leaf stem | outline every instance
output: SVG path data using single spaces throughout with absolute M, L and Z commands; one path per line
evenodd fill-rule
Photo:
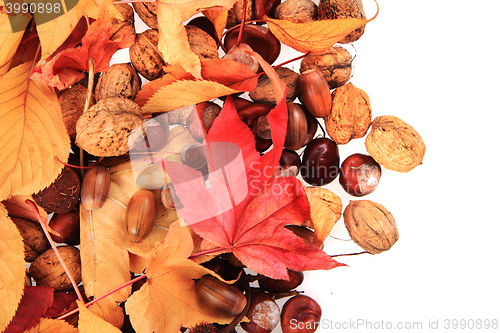
M 36 205 L 32 200 L 26 199 L 25 203 L 29 205 L 36 216 L 50 244 L 63 268 L 71 282 L 72 285 L 77 295 L 79 300 L 84 304 L 84 301 L 77 284 L 74 278 L 70 272 L 57 248 L 57 246 L 53 240 L 47 228 L 47 222 L 42 218 Z
M 330 255 L 330 257 L 334 257 L 349 256 L 359 255 L 361 254 L 370 253 L 366 251 L 363 251 L 361 252 L 346 254 Z
M 236 46 L 238 47 L 240 44 L 245 25 L 246 15 L 247 4 L 247 0 L 243 0 L 243 4 L 241 22 L 239 32 L 237 39 Z
M 273 68 L 276 68 L 281 67 L 289 63 L 299 60 L 303 58 L 309 54 L 309 53 L 310 52 L 306 53 L 291 59 L 277 65 L 273 66 Z
M 112 290 L 89 302 L 84 304 L 85 307 L 88 307 L 108 296 L 121 289 L 138 281 L 148 276 L 145 274 L 131 280 L 128 282 Z M 79 309 L 75 309 L 55 319 L 63 319 L 75 313 L 79 312 Z
M 226 251 L 226 249 L 222 248 L 215 248 L 217 249 L 213 249 L 200 252 L 193 254 L 188 257 L 188 259 L 191 259 L 200 256 L 215 253 L 220 251 L 224 251 L 229 252 L 231 251 Z
M 237 324 L 241 322 L 242 319 L 246 316 L 250 306 L 251 300 L 251 290 L 249 284 L 245 285 L 245 293 L 247 300 L 245 307 L 242 312 L 235 317 L 232 322 L 221 331 L 221 333 L 228 333 L 233 331 Z

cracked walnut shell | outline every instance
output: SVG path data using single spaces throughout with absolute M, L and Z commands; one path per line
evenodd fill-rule
M 365 141 L 365 145 L 368 153 L 380 164 L 388 169 L 400 172 L 409 172 L 417 166 L 421 164 L 425 154 L 426 148 L 423 140 L 417 131 L 412 127 L 397 117 L 393 116 L 381 116 L 374 119 L 372 123 L 372 128 Z
M 129 136 L 132 131 L 143 124 L 143 121 L 140 107 L 132 100 L 120 98 L 107 98 L 100 101 L 92 107 L 87 110 L 79 119 L 76 126 L 77 134 L 75 142 L 79 147 L 96 156 L 119 156 L 129 152 Z M 130 148 L 134 146 L 135 143 L 130 143 Z
M 355 243 L 371 254 L 377 254 L 389 250 L 395 244 L 399 237 L 397 227 L 393 215 L 383 206 L 370 200 L 359 200 L 357 201 L 351 201 L 344 211 L 344 222 L 351 238 Z
M 368 95 L 362 90 L 350 83 L 334 90 L 332 94 L 332 108 L 330 113 L 325 119 L 326 130 L 330 137 L 338 144 L 346 144 L 352 139 L 361 138 L 366 134 L 370 126 L 372 118 L 372 114 L 371 107 Z

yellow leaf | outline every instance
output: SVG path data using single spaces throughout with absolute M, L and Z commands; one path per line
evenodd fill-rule
M 126 311 L 130 316 L 131 322 L 136 332 L 141 333 L 159 332 L 166 333 L 178 333 L 181 327 L 190 327 L 202 322 L 209 322 L 228 323 L 234 318 L 223 314 L 206 304 L 197 293 L 194 280 L 208 274 L 215 274 L 210 270 L 198 264 L 188 258 L 193 249 L 193 242 L 188 227 L 180 227 L 179 223 L 174 223 L 170 227 L 164 242 L 158 244 L 152 251 L 150 264 L 146 272 L 148 279 L 139 291 L 133 293 L 125 304 Z
M 41 317 L 38 324 L 30 329 L 25 331 L 24 333 L 79 333 L 78 329 L 63 320 L 51 319 Z
M 158 48 L 167 64 L 181 66 L 196 78 L 201 80 L 201 66 L 199 58 L 190 50 L 186 32 L 182 22 L 194 15 L 204 10 L 214 7 L 223 7 L 230 9 L 237 0 L 196 0 L 192 1 L 180 0 L 173 0 L 166 3 L 159 1 L 157 7 L 157 12 L 159 35 L 159 41 Z
M 310 205 L 312 226 L 314 230 L 314 235 L 313 246 L 320 246 L 330 233 L 335 224 L 340 218 L 342 214 L 342 202 L 340 198 L 332 192 L 325 188 L 317 187 L 306 187 L 305 189 Z
M 80 333 L 121 333 L 120 329 L 114 326 L 100 317 L 96 315 L 86 308 L 81 302 L 77 300 L 79 311 L 79 315 L 78 328 Z
M 0 78 L 6 73 L 7 73 L 13 56 L 14 56 L 19 45 L 21 41 L 26 27 L 30 19 L 24 19 L 19 22 L 19 26 L 15 28 L 16 32 L 13 32 L 13 28 L 9 19 L 9 16 L 5 13 L 0 13 L 0 48 L 3 52 L 0 52 Z
M 24 285 L 25 268 L 23 239 L 15 225 L 8 216 L 7 210 L 0 203 L 0 265 L 1 269 L 0 274 L 0 297 L 1 301 L 0 310 L 0 333 L 6 328 L 15 314 L 23 293 Z
M 352 18 L 328 20 L 320 20 L 303 23 L 294 23 L 290 21 L 267 18 L 265 20 L 270 30 L 275 37 L 283 43 L 302 53 L 306 53 L 310 52 L 315 53 L 321 52 L 326 50 L 339 41 L 351 32 L 376 18 L 378 11 L 378 6 L 377 11 L 374 17 L 368 20 L 366 19 Z
M 213 99 L 217 97 L 224 96 L 239 92 L 216 82 L 203 80 L 192 81 L 188 80 L 181 80 L 160 88 L 146 103 L 142 109 L 144 113 L 148 113 L 163 112 L 177 109 L 186 106 Z
M 53 89 L 42 84 L 29 79 L 31 64 L 26 63 L 12 69 L 1 78 L 0 83 L 0 166 L 0 201 L 14 195 L 27 195 L 38 192 L 51 184 L 56 178 L 62 169 L 63 165 L 54 159 L 56 157 L 65 162 L 69 156 L 70 142 L 62 117 L 60 105 Z
M 215 9 L 209 9 L 204 11 L 203 12 L 204 16 L 208 18 L 212 23 L 214 26 L 219 43 L 220 42 L 222 38 L 222 34 L 225 29 L 227 21 L 228 11 L 229 10 Z

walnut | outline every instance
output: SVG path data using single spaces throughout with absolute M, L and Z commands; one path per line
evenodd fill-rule
M 318 68 L 323 74 L 328 82 L 330 89 L 334 89 L 347 83 L 351 77 L 352 63 L 351 55 L 345 48 L 334 46 L 322 53 L 310 54 L 304 57 L 301 62 L 300 73 L 302 73 L 310 69 Z
M 78 119 L 83 113 L 88 93 L 88 89 L 80 85 L 74 85 L 63 92 L 59 97 L 59 101 L 61 108 L 64 123 L 70 138 L 74 138 L 76 135 L 76 123 Z M 95 104 L 95 99 L 92 93 L 91 96 L 89 107 Z
M 107 98 L 115 97 L 132 99 L 133 100 L 137 94 L 141 86 L 141 81 L 135 69 L 128 63 L 122 63 L 120 64 L 114 64 L 99 77 L 96 87 L 95 94 L 97 101 Z
M 241 23 L 241 19 L 243 11 L 243 0 L 238 0 L 229 11 L 227 17 L 226 28 L 228 29 L 232 27 Z M 249 21 L 253 19 L 254 13 L 253 6 L 254 0 L 247 0 L 246 2 L 247 6 L 246 10 L 245 21 Z
M 148 80 L 154 80 L 161 77 L 164 73 L 163 68 L 166 64 L 161 54 L 158 49 L 159 37 L 158 30 L 150 29 L 136 35 L 135 43 L 129 48 L 130 59 L 135 69 Z
M 333 19 L 338 19 L 353 18 L 366 19 L 366 15 L 363 8 L 362 0 L 320 0 L 318 7 L 318 20 Z M 350 43 L 359 39 L 364 34 L 365 24 L 352 32 L 339 41 L 339 43 Z
M 100 101 L 81 116 L 76 125 L 77 133 L 75 142 L 79 147 L 96 156 L 118 156 L 129 152 L 129 135 L 134 129 L 143 124 L 141 109 L 136 103 L 128 99 L 116 98 L 107 98 Z M 130 143 L 130 148 L 136 143 Z
M 135 32 L 134 17 L 134 10 L 129 4 L 125 3 L 121 4 L 115 3 L 114 6 L 123 17 L 123 21 L 121 21 L 116 18 L 112 18 L 112 26 L 110 40 L 114 41 L 119 40 L 125 35 L 131 34 L 135 35 L 136 31 Z
M 201 29 L 197 27 L 193 26 L 185 26 L 186 31 L 190 48 L 201 60 L 210 59 L 218 59 L 218 46 L 215 40 L 207 33 Z
M 417 131 L 412 127 L 397 117 L 393 116 L 381 116 L 374 119 L 372 123 L 372 128 L 365 141 L 365 145 L 368 153 L 380 164 L 388 169 L 400 172 L 408 172 L 422 163 L 426 148 L 423 140 Z
M 316 20 L 318 15 L 318 6 L 311 0 L 286 0 L 277 6 L 274 13 L 275 18 L 277 19 L 290 21 L 294 23 L 304 23 Z
M 344 222 L 347 229 L 352 240 L 366 251 L 372 254 L 377 254 L 390 249 L 395 244 L 399 237 L 397 228 L 394 217 L 384 206 L 369 200 L 360 200 L 356 201 L 351 201 L 344 211 Z
M 254 102 L 259 103 L 276 104 L 274 95 L 274 91 L 272 83 L 268 76 L 265 74 L 259 77 L 257 86 L 254 90 L 249 93 L 249 96 Z M 286 99 L 287 103 L 292 102 L 299 94 L 299 79 L 300 75 L 292 70 L 288 68 L 284 67 L 279 67 L 275 69 L 278 76 L 285 82 L 286 86 Z
M 370 126 L 372 118 L 371 106 L 368 95 L 362 90 L 350 83 L 334 90 L 332 94 L 332 108 L 330 114 L 325 119 L 326 130 L 330 137 L 338 144 L 346 144 L 352 139 L 361 138 L 366 134 Z
M 47 239 L 39 223 L 23 218 L 11 216 L 10 218 L 14 223 L 18 229 L 23 239 L 24 247 L 25 259 L 27 262 L 31 262 L 35 260 L 37 256 L 45 251 L 50 248 L 50 244 Z
M 157 10 L 157 2 L 132 2 L 133 8 L 134 6 L 135 11 L 139 17 L 149 28 L 154 29 L 158 29 Z
M 57 257 L 53 249 L 52 248 L 39 255 L 31 265 L 29 269 L 29 274 L 36 282 L 40 286 L 48 286 L 53 288 L 57 291 L 67 291 L 73 288 L 70 280 Z M 81 268 L 80 253 L 77 247 L 70 246 L 59 246 L 57 248 L 70 272 L 77 284 L 81 282 Z

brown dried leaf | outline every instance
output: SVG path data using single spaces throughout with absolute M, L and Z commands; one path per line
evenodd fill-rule
M 311 209 L 311 217 L 312 227 L 314 230 L 314 235 L 313 246 L 320 246 L 328 236 L 336 223 L 340 218 L 342 214 L 342 202 L 340 198 L 328 189 L 319 187 L 307 187 L 305 188 Z
M 408 124 L 395 116 L 381 116 L 374 119 L 372 125 L 372 129 L 366 138 L 365 145 L 368 153 L 380 164 L 388 169 L 400 172 L 409 172 L 417 166 L 421 164 L 425 154 L 426 148 L 424 141 L 416 130 Z
M 325 119 L 326 129 L 332 140 L 339 144 L 346 144 L 352 139 L 361 138 L 366 134 L 370 126 L 372 118 L 372 114 L 370 102 L 368 95 L 362 90 L 356 87 L 351 82 L 346 85 L 336 88 L 332 94 L 332 109 L 329 115 Z

